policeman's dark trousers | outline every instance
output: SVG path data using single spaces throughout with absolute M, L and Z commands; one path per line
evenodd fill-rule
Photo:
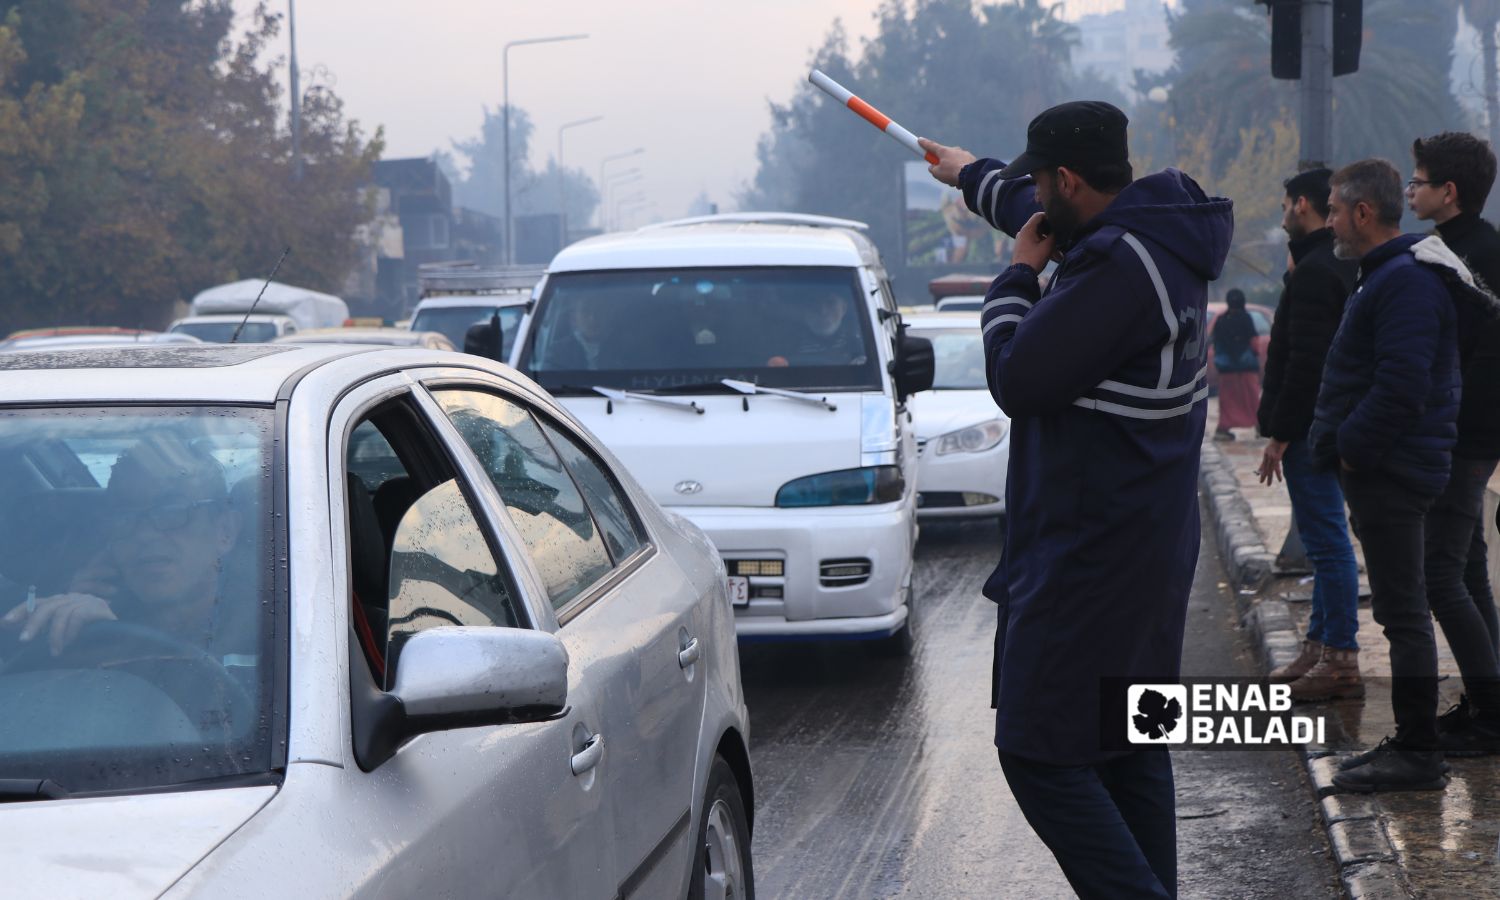
M 1390 644 L 1391 692 L 1397 740 L 1408 749 L 1428 750 L 1437 748 L 1437 716 L 1438 686 L 1436 647 L 1425 579 L 1425 517 L 1436 498 L 1413 490 L 1381 473 L 1359 473 L 1343 471 L 1340 476 L 1355 532 L 1362 544 L 1371 587 L 1373 616 Z
M 1477 532 L 1482 534 L 1484 493 L 1488 482 L 1496 467 L 1495 460 L 1473 460 L 1454 457 L 1449 483 L 1427 514 L 1425 529 L 1426 556 L 1424 572 L 1431 611 L 1442 629 L 1462 675 L 1468 697 L 1480 711 L 1500 715 L 1500 663 L 1495 655 L 1493 633 L 1484 612 L 1486 606 L 1492 620 L 1495 612 L 1493 598 L 1487 586 L 1488 572 L 1484 573 L 1485 588 L 1477 597 L 1469 588 Z M 1479 565 L 1485 565 L 1485 548 L 1481 536 L 1478 545 Z
M 1099 898 L 1176 898 L 1177 880 L 1174 783 L 1169 753 L 1163 750 L 1139 751 L 1093 766 L 1056 766 L 1000 752 L 1000 762 L 1011 791 L 1031 827 L 1053 853 L 1074 891 L 1084 900 Z

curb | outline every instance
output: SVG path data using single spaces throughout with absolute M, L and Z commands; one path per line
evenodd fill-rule
M 1203 492 L 1208 496 L 1216 533 L 1216 542 L 1233 586 L 1239 591 L 1261 591 L 1273 579 L 1274 555 L 1268 551 L 1256 526 L 1250 505 L 1243 497 L 1229 461 L 1215 445 L 1206 444 L 1202 447 L 1200 477 Z
M 1216 446 L 1203 445 L 1199 483 L 1208 499 L 1218 549 L 1236 598 L 1240 619 L 1249 631 L 1267 672 L 1296 658 L 1302 637 L 1287 602 L 1276 598 L 1251 599 L 1273 581 L 1274 556 L 1267 549 L 1227 458 Z M 1338 793 L 1332 782 L 1339 758 L 1323 750 L 1302 747 L 1297 750 L 1306 767 L 1346 896 L 1350 900 L 1409 900 L 1413 897 L 1373 797 Z

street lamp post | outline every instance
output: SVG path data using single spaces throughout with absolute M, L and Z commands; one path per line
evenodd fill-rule
M 512 47 L 536 44 L 578 40 L 588 38 L 587 34 L 568 35 L 523 39 L 506 43 L 502 50 L 503 89 L 503 158 L 505 245 L 505 264 L 512 264 L 514 260 L 514 242 L 511 211 L 511 175 L 509 130 L 510 108 L 508 90 L 508 54 Z
M 628 210 L 635 206 L 646 204 L 648 199 L 644 192 L 638 191 L 632 194 L 617 199 L 614 205 L 614 220 L 616 227 L 620 226 L 622 210 Z
M 296 49 L 295 0 L 288 0 L 289 50 L 289 77 L 293 175 L 294 181 L 300 182 L 303 174 L 303 164 L 301 152 L 301 113 L 300 80 Z
M 557 159 L 560 227 L 561 231 L 561 242 L 564 247 L 568 244 L 567 211 L 566 206 L 566 176 L 564 160 L 564 133 L 567 129 L 597 122 L 603 119 L 602 115 L 594 116 L 565 123 L 558 130 L 558 150 Z
M 639 168 L 632 167 L 612 174 L 607 181 L 604 189 L 601 208 L 601 216 L 606 231 L 612 227 L 613 217 L 609 215 L 610 208 L 609 204 L 615 188 L 641 180 L 643 176 Z
M 605 170 L 607 165 L 612 162 L 639 155 L 645 152 L 644 147 L 638 147 L 631 150 L 606 156 L 600 161 L 600 174 L 598 183 L 601 200 L 599 208 L 600 224 L 601 228 L 607 230 L 607 216 L 608 210 L 605 198 Z

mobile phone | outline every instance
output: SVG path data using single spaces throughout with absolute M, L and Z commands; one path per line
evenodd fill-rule
M 1044 215 L 1038 224 L 1037 233 L 1040 238 L 1045 239 L 1052 235 L 1052 230 L 1049 222 Z

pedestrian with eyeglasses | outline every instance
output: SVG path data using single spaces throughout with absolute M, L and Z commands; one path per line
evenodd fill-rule
M 1488 302 L 1460 305 L 1458 326 L 1463 385 L 1452 474 L 1445 489 L 1426 516 L 1426 582 L 1429 603 L 1463 677 L 1464 691 L 1458 704 L 1438 719 L 1442 749 L 1455 756 L 1500 752 L 1500 624 L 1489 580 L 1483 510 L 1486 487 L 1500 460 L 1500 320 L 1491 297 Z M 1434 223 L 1438 237 L 1463 261 L 1480 286 L 1500 288 L 1500 234 L 1479 215 L 1496 177 L 1497 159 L 1487 142 L 1467 133 L 1447 132 L 1413 142 L 1414 175 L 1407 183 L 1407 204 L 1419 219 Z

